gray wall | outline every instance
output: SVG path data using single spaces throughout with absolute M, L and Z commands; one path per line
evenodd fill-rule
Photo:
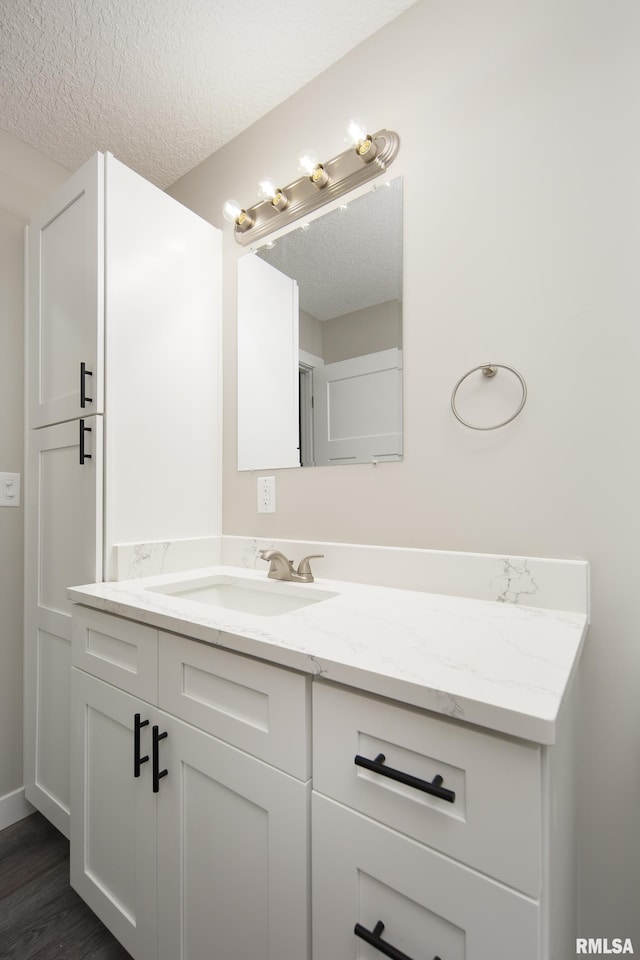
M 323 357 L 323 339 L 322 322 L 305 311 L 299 310 L 299 349 L 307 352 L 317 357 Z
M 24 267 L 24 227 L 32 212 L 70 173 L 0 130 L 0 471 L 21 473 L 24 479 L 23 437 L 24 423 L 23 415 Z M 23 560 L 23 507 L 0 509 L 0 799 L 23 786 L 22 760 Z
M 323 356 L 326 363 L 331 363 L 353 358 L 388 349 L 402 347 L 402 331 L 401 327 L 402 307 L 398 301 L 388 301 L 341 316 L 329 319 L 323 322 Z
M 397 301 L 386 301 L 351 313 L 321 321 L 301 309 L 299 313 L 299 348 L 317 357 L 323 358 L 326 363 L 332 363 L 392 348 L 402 348 L 402 305 Z
M 593 619 L 584 661 L 580 862 L 582 936 L 634 937 L 640 950 L 640 832 L 636 823 L 640 785 L 640 618 L 636 599 L 637 543 L 640 537 L 637 376 L 640 360 L 638 289 L 640 135 L 638 125 L 640 6 L 635 0 L 423 0 L 173 186 L 170 193 L 225 230 L 224 371 L 224 529 L 227 534 L 305 538 L 563 558 L 584 557 L 592 563 Z M 402 143 L 392 174 L 404 174 L 405 235 L 404 290 L 405 459 L 400 463 L 277 471 L 277 513 L 257 515 L 254 474 L 235 471 L 235 261 L 240 251 L 220 213 L 223 201 L 232 195 L 248 206 L 257 200 L 256 182 L 266 169 L 283 184 L 297 178 L 296 154 L 309 144 L 326 158 L 342 151 L 344 122 L 352 115 L 367 117 L 372 129 L 386 126 L 399 131 Z M 522 416 L 500 432 L 477 434 L 456 423 L 448 405 L 453 384 L 468 368 L 489 360 L 515 365 L 526 377 L 530 396 Z

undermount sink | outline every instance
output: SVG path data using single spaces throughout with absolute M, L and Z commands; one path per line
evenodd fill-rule
M 159 593 L 210 606 L 224 608 L 260 616 L 276 616 L 293 611 L 337 596 L 334 592 L 312 589 L 297 584 L 270 581 L 266 582 L 250 581 L 226 575 L 214 575 L 209 577 L 188 581 L 183 580 L 147 589 L 154 593 Z

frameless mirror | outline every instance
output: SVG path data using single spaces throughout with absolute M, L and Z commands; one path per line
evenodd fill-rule
M 400 177 L 352 199 L 251 252 L 238 260 L 238 470 L 247 470 L 400 460 L 402 456 L 402 181 Z

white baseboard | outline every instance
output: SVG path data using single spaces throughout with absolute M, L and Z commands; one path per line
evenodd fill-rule
M 0 798 L 0 830 L 1 830 L 35 812 L 35 808 L 25 799 L 24 787 L 19 789 Z

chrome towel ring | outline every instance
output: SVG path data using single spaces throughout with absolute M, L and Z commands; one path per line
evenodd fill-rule
M 477 366 L 465 373 L 457 382 L 452 392 L 451 403 L 452 410 L 457 420 L 468 428 L 476 430 L 493 430 L 504 426 L 516 418 L 524 407 L 527 397 L 527 388 L 523 376 L 514 368 L 506 364 L 492 363 L 486 363 Z M 498 368 L 505 369 L 514 375 L 519 381 L 522 391 L 522 397 L 518 407 L 512 415 L 498 424 L 483 426 L 470 423 L 461 417 L 456 407 L 456 395 L 462 383 L 472 374 L 481 370 L 484 377 L 493 378 L 497 374 Z

